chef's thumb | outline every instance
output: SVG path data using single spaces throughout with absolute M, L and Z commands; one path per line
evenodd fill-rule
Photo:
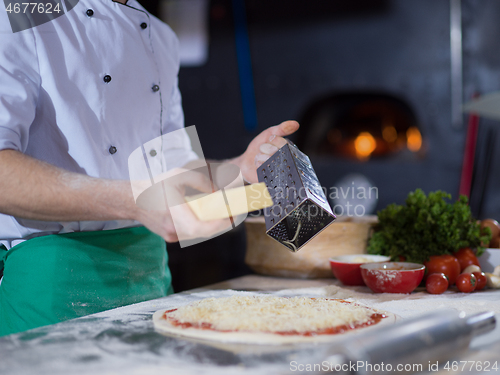
M 300 126 L 298 122 L 293 120 L 287 120 L 289 121 L 285 121 L 278 125 L 274 126 L 270 128 L 271 132 L 272 135 L 280 137 L 284 137 L 292 134 L 298 130 L 299 126 Z

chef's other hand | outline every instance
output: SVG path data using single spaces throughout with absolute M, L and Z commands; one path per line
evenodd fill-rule
M 299 127 L 298 122 L 290 120 L 269 128 L 263 131 L 252 140 L 244 153 L 240 157 L 236 158 L 234 162 L 239 166 L 246 181 L 253 183 L 259 182 L 258 181 L 256 170 L 263 163 L 279 149 L 288 142 L 283 137 L 293 134 Z
M 147 197 L 147 202 L 141 201 L 141 196 L 137 200 L 139 211 L 138 220 L 149 229 L 163 238 L 168 242 L 186 241 L 197 238 L 210 238 L 231 227 L 230 218 L 220 220 L 200 221 L 184 200 L 186 186 L 205 193 L 213 193 L 212 182 L 203 173 L 177 168 L 161 177 L 162 183 L 158 183 L 149 191 L 151 195 Z M 167 204 L 160 204 L 165 201 L 164 196 Z

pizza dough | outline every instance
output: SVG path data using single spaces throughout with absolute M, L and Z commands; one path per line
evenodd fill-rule
M 343 300 L 336 299 L 303 297 L 243 296 L 236 296 L 217 298 L 208 298 L 173 309 L 157 311 L 153 316 L 153 322 L 157 331 L 169 335 L 188 337 L 197 339 L 224 342 L 254 344 L 281 344 L 330 341 L 336 338 L 342 333 L 394 320 L 389 313 L 377 311 L 371 308 Z

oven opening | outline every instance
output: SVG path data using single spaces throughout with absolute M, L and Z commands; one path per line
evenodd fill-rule
M 423 156 L 422 137 L 418 122 L 414 111 L 406 101 L 391 94 L 372 92 L 345 92 L 331 94 L 312 101 L 307 107 L 300 119 L 301 127 L 297 136 L 297 146 L 310 156 L 336 157 L 365 162 L 371 159 L 395 158 L 414 159 Z

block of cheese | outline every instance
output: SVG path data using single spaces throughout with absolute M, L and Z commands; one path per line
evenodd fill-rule
M 223 189 L 210 194 L 202 194 L 190 196 L 186 196 L 185 198 L 189 206 L 200 220 L 205 221 L 228 218 L 228 217 L 235 216 L 262 209 L 274 205 L 264 182 L 230 189 Z

